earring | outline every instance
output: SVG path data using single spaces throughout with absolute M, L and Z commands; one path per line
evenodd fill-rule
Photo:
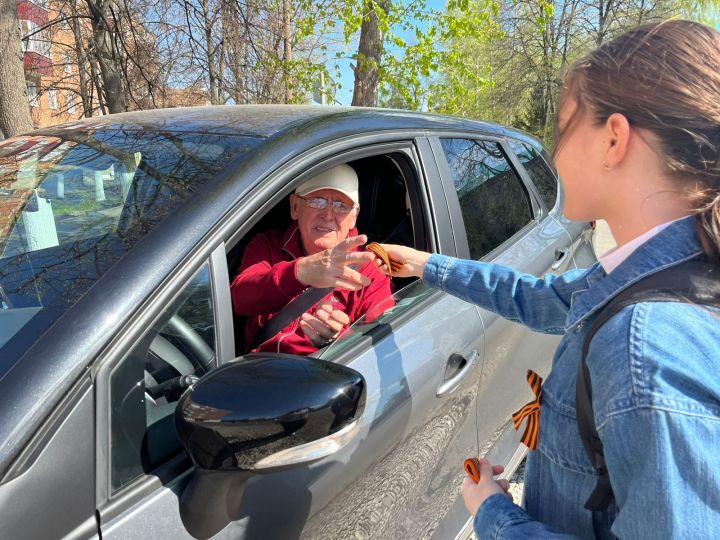
M 608 166 L 606 162 L 603 163 L 603 168 L 605 171 L 609 171 L 612 170 L 612 167 Z

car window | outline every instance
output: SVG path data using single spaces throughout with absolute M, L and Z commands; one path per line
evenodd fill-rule
M 111 481 L 113 492 L 143 474 L 148 473 L 180 452 L 181 445 L 175 431 L 173 415 L 176 403 L 184 389 L 196 378 L 215 367 L 215 327 L 209 267 L 205 264 L 158 320 L 111 372 L 110 378 L 111 422 Z
M 366 313 L 349 327 L 331 344 L 314 355 L 327 360 L 332 360 L 356 344 L 374 333 L 383 326 L 388 324 L 407 311 L 413 306 L 433 294 L 436 289 L 431 288 L 421 280 L 416 280 L 374 306 Z
M 72 127 L 55 136 L 20 136 L 0 143 L 0 348 L 25 327 L 25 336 L 38 336 L 93 285 L 101 276 L 166 216 L 196 193 L 231 160 L 246 153 L 257 144 L 257 138 L 195 133 L 156 133 L 139 130 L 112 129 L 82 130 Z
M 510 165 L 498 142 L 473 139 L 448 138 L 440 140 L 446 156 L 459 200 L 471 256 L 474 260 L 481 258 L 507 240 L 533 220 L 533 213 L 529 195 L 524 185 Z
M 511 145 L 515 153 L 527 172 L 537 189 L 548 211 L 554 208 L 557 199 L 558 187 L 558 183 L 554 174 L 539 151 L 530 145 L 516 141 L 511 141 Z

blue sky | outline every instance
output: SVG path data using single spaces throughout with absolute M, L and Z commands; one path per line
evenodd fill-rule
M 354 75 L 350 65 L 350 60 L 344 59 L 338 62 L 341 69 L 341 76 L 338 82 L 343 86 L 337 91 L 336 98 L 340 105 L 349 106 L 352 101 L 352 97 L 354 81 Z M 426 0 L 426 10 L 444 11 L 446 0 Z M 404 39 L 411 45 L 416 42 L 414 31 L 402 31 L 398 30 L 397 34 Z M 359 37 L 359 32 L 347 47 L 345 52 L 352 51 L 350 54 L 356 53 Z M 427 22 L 421 21 L 415 25 L 422 30 L 427 29 Z M 328 67 L 332 75 L 334 71 L 332 68 L 333 63 L 331 60 Z

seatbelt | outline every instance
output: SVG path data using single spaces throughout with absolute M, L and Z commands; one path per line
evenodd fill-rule
M 332 291 L 335 289 L 331 288 L 308 288 L 289 303 L 279 312 L 266 323 L 255 336 L 245 352 L 250 352 L 278 333 Z
M 584 446 L 592 464 L 598 475 L 597 483 L 591 495 L 585 504 L 586 509 L 596 511 L 606 510 L 614 497 L 604 457 L 603 444 L 597 432 L 592 402 L 592 390 L 589 370 L 587 364 L 587 357 L 592 338 L 602 325 L 627 306 L 642 302 L 674 302 L 691 303 L 720 308 L 720 266 L 704 257 L 688 261 L 655 273 L 633 284 L 613 298 L 601 311 L 591 326 L 584 340 L 581 360 L 579 364 L 576 383 L 576 405 L 577 423 Z

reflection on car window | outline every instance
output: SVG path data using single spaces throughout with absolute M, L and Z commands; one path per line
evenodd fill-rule
M 186 200 L 226 164 L 256 145 L 257 139 L 223 135 L 188 133 L 179 134 L 115 129 L 92 131 L 68 130 L 57 136 L 21 136 L 0 143 L 0 303 L 0 348 L 43 310 L 42 325 L 47 326 L 82 295 L 112 265 L 116 262 L 170 212 Z M 32 328 L 34 335 L 40 335 L 43 328 Z
M 215 329 L 209 268 L 206 263 L 173 303 L 164 311 L 159 320 L 139 341 L 132 350 L 114 369 L 110 377 L 111 423 L 111 481 L 113 490 L 117 490 L 142 474 L 150 472 L 180 452 L 181 444 L 175 431 L 173 417 L 175 406 L 180 396 L 195 376 L 199 377 L 215 366 Z
M 364 339 L 371 335 L 381 327 L 390 323 L 417 303 L 431 295 L 435 290 L 420 280 L 411 283 L 399 291 L 374 306 L 362 317 L 356 321 L 349 327 L 330 345 L 313 356 L 328 360 L 332 360 Z
M 552 171 L 547 164 L 540 151 L 530 145 L 516 141 L 511 141 L 512 147 L 518 158 L 525 168 L 538 191 L 548 211 L 554 208 L 556 202 L 558 190 L 558 183 L 556 178 Z
M 471 257 L 475 259 L 480 259 L 506 241 L 532 221 L 533 213 L 529 195 L 521 180 L 509 164 L 498 142 L 470 139 L 440 139 L 447 159 L 458 196 L 466 231 Z

